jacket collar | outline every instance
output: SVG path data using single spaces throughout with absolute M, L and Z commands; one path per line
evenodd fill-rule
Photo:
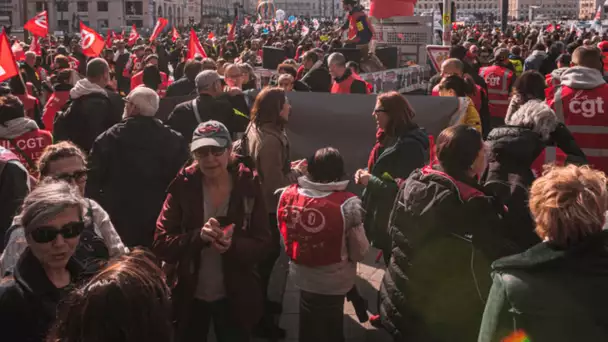
M 15 268 L 14 275 L 15 281 L 21 285 L 26 291 L 38 295 L 47 295 L 58 298 L 59 294 L 58 290 L 48 278 L 39 260 L 34 256 L 29 247 L 28 246 L 19 259 Z M 82 274 L 84 270 L 83 266 L 72 257 L 68 262 L 66 267 L 70 273 L 73 281 L 77 279 Z
M 345 73 L 341 76 L 343 77 L 338 77 L 334 79 L 337 83 L 340 83 L 344 81 L 349 78 L 352 74 L 352 73 L 349 68 L 346 68 Z
M 255 197 L 255 190 L 252 185 L 255 182 L 251 181 L 258 176 L 257 171 L 247 166 L 246 157 L 245 157 L 234 154 L 231 157 L 233 160 L 228 167 L 229 173 L 231 174 L 233 183 L 232 197 L 240 196 L 251 197 Z M 181 173 L 188 181 L 192 182 L 191 188 L 195 189 L 201 189 L 204 176 L 197 163 L 195 162 L 184 169 Z

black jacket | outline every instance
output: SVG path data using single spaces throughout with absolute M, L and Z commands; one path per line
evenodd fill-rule
M 311 91 L 321 93 L 328 93 L 331 89 L 331 76 L 329 72 L 325 66 L 322 65 L 316 68 L 313 68 L 302 77 L 301 81 L 307 84 Z
M 501 220 L 503 209 L 493 198 L 486 195 L 476 181 L 467 177 L 454 178 L 445 174 L 437 165 L 434 169 L 427 167 L 414 171 L 401 188 L 395 202 L 389 226 L 393 242 L 392 256 L 380 288 L 380 315 L 383 326 L 391 333 L 397 342 L 410 342 L 475 341 L 484 307 L 484 301 L 490 288 L 488 276 L 491 261 L 511 253 L 510 245 L 501 238 L 504 229 Z
M 531 170 L 532 164 L 545 148 L 545 144 L 539 135 L 528 128 L 509 126 L 492 129 L 488 136 L 487 141 L 490 147 L 488 170 L 485 185 L 487 191 L 500 199 L 508 208 L 505 218 L 513 241 L 517 243 L 519 248 L 518 252 L 522 252 L 541 241 L 534 232 L 535 225 L 528 207 L 528 191 L 536 177 Z
M 24 167 L 17 162 L 9 162 L 7 163 L 0 161 L 0 203 L 3 203 L 0 206 L 0 254 L 4 249 L 4 244 L 5 234 L 11 225 L 14 217 L 17 213 L 25 197 L 29 193 L 28 182 L 28 173 Z
M 223 123 L 233 135 L 240 132 L 244 132 L 249 123 L 248 119 L 236 114 L 235 113 L 231 104 L 227 101 L 223 99 L 217 99 L 209 95 L 201 94 L 197 99 L 197 105 L 201 123 L 210 120 L 215 120 Z M 170 115 L 166 123 L 171 128 L 181 134 L 187 142 L 191 142 L 193 133 L 199 122 L 196 118 L 192 104 L 192 101 L 187 101 L 176 106 Z
M 28 247 L 21 256 L 16 266 L 13 278 L 5 278 L 0 284 L 0 330 L 2 334 L 2 341 L 37 342 L 43 342 L 50 327 L 55 320 L 58 303 L 71 291 L 72 285 L 62 289 L 57 289 L 47 277 L 40 263 Z M 80 280 L 82 268 L 73 258 L 66 264 L 71 275 L 73 284 Z
M 80 147 L 88 154 L 97 136 L 102 133 L 121 120 L 124 108 L 124 103 L 121 96 L 112 91 L 106 91 L 106 94 L 96 92 L 85 95 L 69 101 L 68 100 L 67 109 L 62 112 L 58 112 L 55 118 L 53 132 L 55 142 L 67 140 L 71 141 Z
M 605 290 L 608 285 L 608 231 L 601 231 L 564 250 L 556 247 L 547 242 L 536 245 L 523 253 L 498 260 L 492 265 L 494 281 L 483 317 L 478 342 L 502 341 L 504 337 L 512 334 L 514 328 L 523 330 L 531 341 L 569 342 L 574 341 L 608 341 L 608 317 L 605 309 L 608 305 L 608 297 Z
M 150 247 L 153 240 L 155 225 L 165 197 L 165 190 L 189 156 L 188 145 L 181 135 L 162 124 L 160 120 L 150 117 L 137 116 L 128 118 L 112 127 L 97 138 L 93 146 L 89 160 L 89 171 L 86 189 L 86 196 L 95 200 L 107 211 L 117 232 L 127 247 L 141 246 Z
M 194 82 L 184 77 L 183 77 L 168 86 L 166 94 L 166 97 L 172 97 L 192 95 L 196 94 L 196 86 Z

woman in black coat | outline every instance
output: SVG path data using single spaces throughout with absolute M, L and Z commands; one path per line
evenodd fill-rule
M 503 207 L 487 194 L 477 181 L 478 177 L 485 170 L 485 150 L 481 134 L 473 128 L 461 125 L 445 129 L 437 138 L 437 149 L 438 165 L 424 167 L 413 172 L 399 191 L 388 226 L 392 237 L 392 254 L 380 290 L 380 309 L 381 323 L 392 335 L 396 342 L 430 342 L 475 341 L 485 300 L 491 285 L 487 276 L 490 270 L 490 263 L 500 257 L 511 254 L 513 250 L 505 235 L 501 217 L 504 213 Z
M 25 230 L 28 246 L 19 259 L 12 277 L 3 280 L 0 284 L 0 329 L 3 341 L 38 342 L 44 341 L 47 333 L 55 319 L 57 305 L 76 285 L 83 273 L 83 267 L 73 257 L 80 235 L 85 228 L 83 220 L 86 204 L 76 186 L 61 181 L 38 185 L 26 198 L 23 204 L 21 218 Z
M 508 335 L 526 336 L 530 341 L 564 342 L 569 341 L 608 341 L 608 317 L 605 309 L 608 305 L 608 297 L 604 291 L 608 286 L 608 232 L 604 229 L 608 207 L 607 180 L 603 172 L 573 165 L 555 168 L 534 182 L 530 192 L 530 209 L 535 218 L 536 230 L 542 242 L 523 253 L 498 260 L 492 265 L 494 281 L 485 310 L 478 341 L 483 342 L 503 341 Z

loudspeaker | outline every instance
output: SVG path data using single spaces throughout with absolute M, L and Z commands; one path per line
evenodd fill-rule
M 285 53 L 284 49 L 280 48 L 271 47 L 265 46 L 263 48 L 263 52 L 262 67 L 265 69 L 276 70 L 279 64 L 283 62 L 285 58 Z
M 378 58 L 382 63 L 386 69 L 393 69 L 398 68 L 398 48 L 395 46 L 388 46 L 384 47 L 377 47 L 375 53 Z
M 359 64 L 361 63 L 362 56 L 360 50 L 356 48 L 339 48 L 334 50 L 337 52 L 343 54 L 346 59 L 347 62 L 351 61 L 355 62 Z

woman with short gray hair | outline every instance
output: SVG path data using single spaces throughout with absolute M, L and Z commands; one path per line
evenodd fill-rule
M 18 260 L 13 276 L 0 284 L 0 330 L 4 339 L 8 341 L 43 341 L 47 332 L 55 318 L 57 305 L 70 291 L 83 274 L 83 268 L 73 257 L 85 225 L 82 214 L 87 206 L 77 187 L 64 181 L 44 182 L 34 189 L 24 200 L 21 215 L 27 247 Z

